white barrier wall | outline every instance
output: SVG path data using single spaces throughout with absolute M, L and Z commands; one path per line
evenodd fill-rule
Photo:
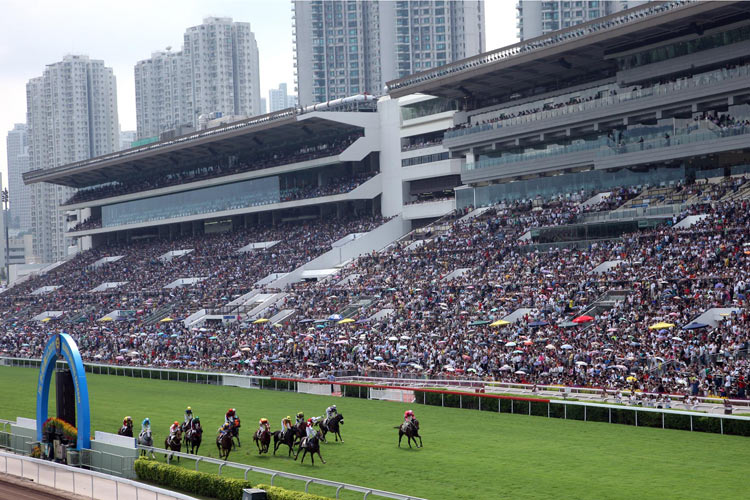
M 300 382 L 297 385 L 297 392 L 301 393 L 330 396 L 332 393 L 330 384 L 320 384 Z

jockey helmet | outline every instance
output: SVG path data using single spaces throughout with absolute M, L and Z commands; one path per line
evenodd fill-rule
M 260 421 L 261 425 L 262 424 L 268 423 L 268 420 L 265 418 L 261 418 Z
M 148 417 L 144 419 L 143 422 L 144 425 L 150 425 L 150 420 Z
M 200 418 L 197 416 L 193 418 L 194 422 L 198 423 L 200 422 Z
M 285 420 L 291 420 L 291 416 L 287 416 Z
M 230 428 L 230 427 L 229 423 L 225 423 L 222 425 L 222 429 L 226 429 L 225 430 Z
M 175 426 L 179 426 L 179 422 L 177 421 L 175 421 L 173 425 Z
M 188 405 L 185 411 L 187 413 L 192 413 L 192 408 L 189 406 Z
M 297 416 L 297 418 L 303 419 L 304 417 L 304 416 L 303 412 L 298 412 L 296 416 Z
M 337 408 L 335 404 L 333 405 L 331 405 L 331 409 L 336 410 Z

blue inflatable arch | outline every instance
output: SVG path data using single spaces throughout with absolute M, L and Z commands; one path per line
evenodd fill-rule
M 48 416 L 48 402 L 50 383 L 58 359 L 61 355 L 69 366 L 72 376 L 75 390 L 77 430 L 77 449 L 90 449 L 90 415 L 89 398 L 84 366 L 76 344 L 70 335 L 63 333 L 52 336 L 44 348 L 38 382 L 36 416 L 37 428 L 37 439 L 42 442 L 43 436 L 42 427 Z

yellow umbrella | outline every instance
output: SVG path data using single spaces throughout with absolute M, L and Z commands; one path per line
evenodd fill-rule
M 635 378 L 637 377 L 631 376 L 630 376 L 626 378 L 626 381 L 631 382 L 638 380 Z
M 46 317 L 40 321 L 43 322 L 45 323 L 48 322 L 53 318 L 49 317 Z
M 339 321 L 338 320 L 338 324 L 346 324 L 355 322 L 355 320 L 350 318 L 346 318 Z
M 162 319 L 161 318 L 160 322 L 171 322 L 175 320 L 170 317 L 166 317 Z
M 113 321 L 113 318 L 106 316 L 102 318 L 98 321 L 105 322 L 109 322 Z
M 507 321 L 500 319 L 501 320 L 497 320 L 490 324 L 491 327 L 509 325 L 510 323 L 511 322 Z
M 269 319 L 263 318 L 259 318 L 252 322 L 252 324 L 260 324 L 265 323 L 269 321 Z
M 664 322 L 660 322 L 655 324 L 648 327 L 649 330 L 655 330 L 662 329 L 671 328 L 675 326 L 675 324 L 668 323 Z

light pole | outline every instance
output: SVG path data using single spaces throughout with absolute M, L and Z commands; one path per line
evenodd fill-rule
M 3 217 L 5 237 L 5 264 L 6 284 L 9 288 L 9 244 L 8 219 L 8 215 L 9 193 L 6 187 L 2 192 L 3 213 Z

